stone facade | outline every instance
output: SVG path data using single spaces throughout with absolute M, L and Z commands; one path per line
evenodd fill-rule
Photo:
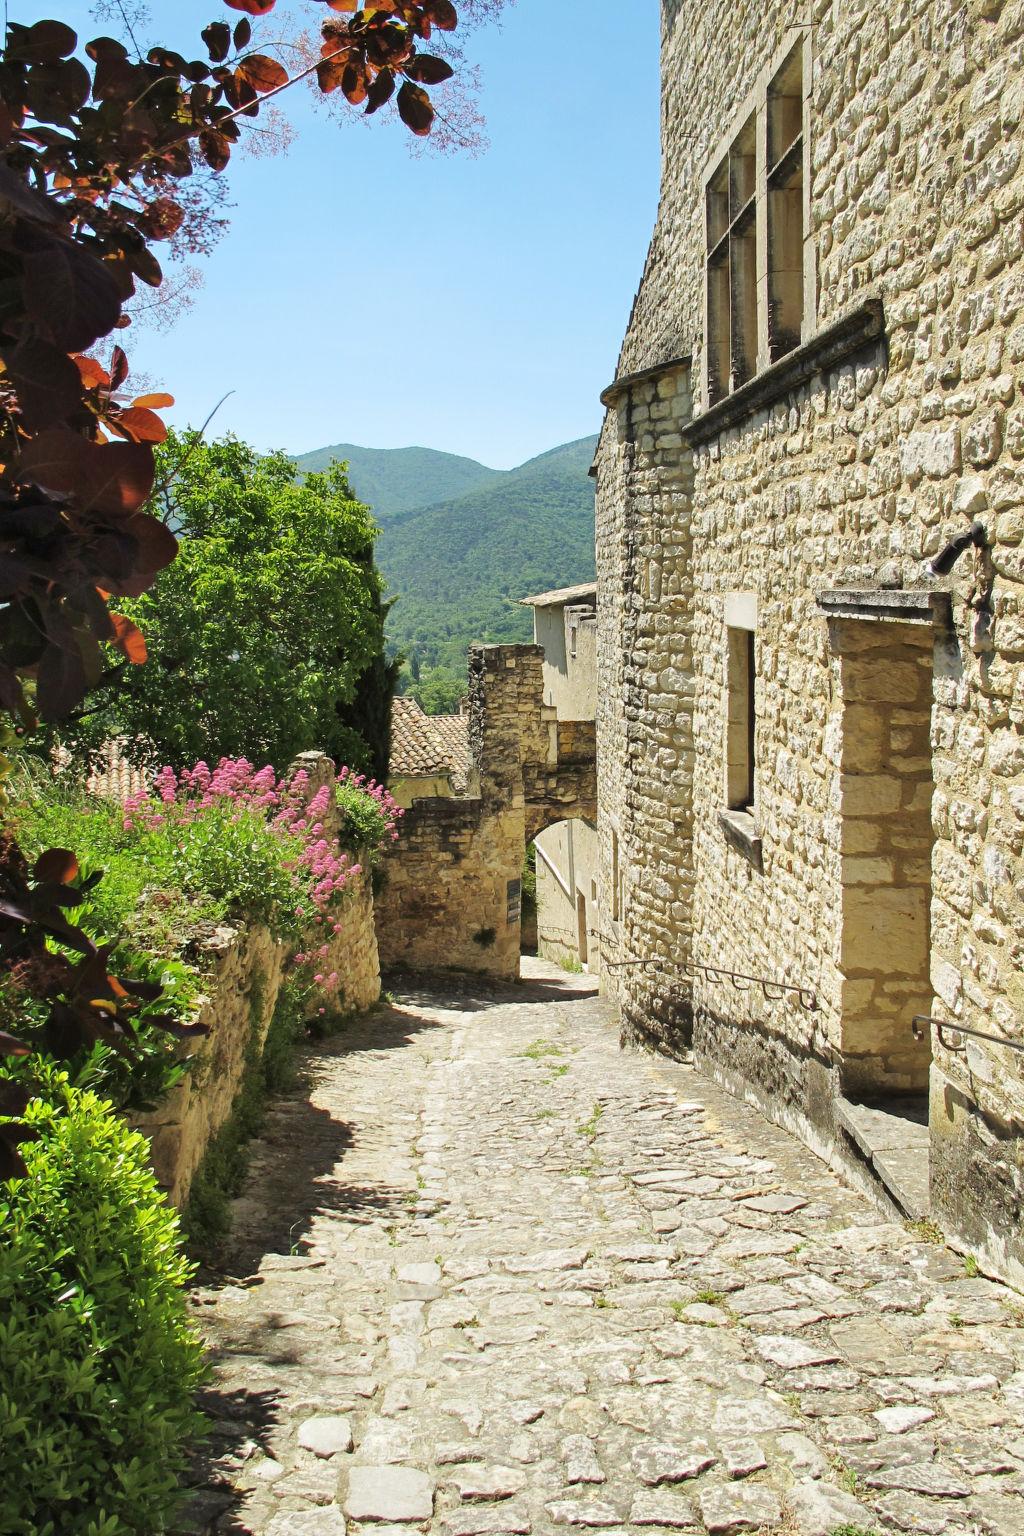
M 384 968 L 457 969 L 503 977 L 518 977 L 521 946 L 521 880 L 526 846 L 546 826 L 575 814 L 596 817 L 595 743 L 593 722 L 558 721 L 555 710 L 543 704 L 542 651 L 535 645 L 472 646 L 469 659 L 469 725 L 472 762 L 468 779 L 475 792 L 465 798 L 417 798 L 402 820 L 400 837 L 388 856 L 377 904 L 381 961 Z
M 1024 4 L 998 0 L 812 1 L 800 27 L 780 0 L 713 0 L 700 10 L 663 0 L 663 184 L 660 214 L 605 417 L 597 464 L 601 886 L 621 892 L 607 982 L 628 1033 L 673 1050 L 692 1041 L 700 1061 L 836 1162 L 856 1158 L 842 1131 L 842 1101 L 930 1092 L 931 1195 L 935 1217 L 994 1270 L 1024 1280 L 1024 1056 L 1001 1044 L 910 1025 L 918 1012 L 1023 1044 L 1024 657 L 1024 165 Z M 726 235 L 733 311 L 719 307 L 715 191 L 724 155 L 747 203 Z M 784 214 L 773 190 L 771 139 L 790 99 L 791 175 Z M 935 583 L 921 567 L 978 519 L 980 542 Z M 738 676 L 744 634 L 752 632 L 749 743 Z M 734 986 L 713 967 L 756 979 Z M 750 288 L 737 286 L 747 251 Z M 796 321 L 780 342 L 783 309 Z M 749 768 L 749 795 L 732 792 Z M 721 332 L 732 324 L 731 365 Z

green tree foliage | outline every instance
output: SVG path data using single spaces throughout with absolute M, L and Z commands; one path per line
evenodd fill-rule
M 412 666 L 405 669 L 398 680 L 402 693 L 416 699 L 427 714 L 432 715 L 456 713 L 467 692 L 467 678 L 465 666 L 460 670 L 448 667 L 420 667 L 417 657 L 414 670 Z
M 376 531 L 367 508 L 355 500 L 339 467 L 296 482 L 293 462 L 281 452 L 262 457 L 234 437 L 210 443 L 173 433 L 160 453 L 159 473 L 173 477 L 165 496 L 165 515 L 179 537 L 179 554 L 146 594 L 122 606 L 147 637 L 149 664 L 122 670 L 106 708 L 86 717 L 89 738 L 119 734 L 149 738 L 161 759 L 177 767 L 197 760 L 241 757 L 282 768 L 300 751 L 319 748 L 341 762 L 363 767 L 378 757 L 381 720 L 388 712 L 392 676 L 383 661 L 384 607 L 373 552 Z M 375 750 L 358 729 L 364 719 Z
M 149 1536 L 164 1529 L 182 1464 L 181 1442 L 197 1425 L 191 1397 L 202 1371 L 200 1342 L 189 1326 L 183 1287 L 189 1272 L 177 1243 L 177 1218 L 165 1203 L 148 1165 L 148 1144 L 95 1095 L 73 1089 L 64 1076 L 36 1062 L 31 1073 L 38 1092 L 25 1117 L 39 1139 L 25 1145 L 29 1178 L 0 1185 L 0 1527 L 11 1536 Z

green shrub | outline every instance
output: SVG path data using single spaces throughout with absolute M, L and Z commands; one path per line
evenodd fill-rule
M 115 1116 L 105 1101 L 71 1087 L 66 1076 L 36 1064 L 42 1092 L 26 1113 L 41 1139 L 24 1147 L 30 1177 L 0 1185 L 0 1529 L 8 1536 L 151 1536 L 166 1529 L 187 1437 L 199 1428 L 192 1395 L 202 1373 L 200 1344 L 188 1325 L 183 1288 L 190 1272 L 180 1251 L 176 1216 L 166 1207 L 148 1166 L 146 1141 Z

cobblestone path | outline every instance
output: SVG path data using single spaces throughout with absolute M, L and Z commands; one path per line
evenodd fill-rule
M 1024 1298 L 971 1273 L 971 1263 L 881 1217 L 797 1143 L 686 1067 L 619 1051 L 614 1025 L 587 982 L 534 964 L 529 984 L 499 993 L 412 993 L 312 1056 L 311 1088 L 275 1109 L 238 1213 L 231 1282 L 198 1290 L 195 1303 L 215 1359 L 211 1454 L 183 1529 L 280 1536 L 533 1534 L 564 1532 L 781 1532 L 785 1536 L 857 1536 L 878 1530 L 1022 1536 L 1024 1523 Z

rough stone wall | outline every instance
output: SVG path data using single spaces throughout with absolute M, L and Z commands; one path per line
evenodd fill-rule
M 479 793 L 460 799 L 416 799 L 402 821 L 399 838 L 388 854 L 377 904 L 379 949 L 384 968 L 459 969 L 510 978 L 518 976 L 521 945 L 520 885 L 527 842 L 543 827 L 569 816 L 596 816 L 594 722 L 558 722 L 554 708 L 543 705 L 542 649 L 533 645 L 472 646 L 469 659 L 471 778 Z
M 210 968 L 207 995 L 198 1019 L 210 1032 L 189 1048 L 193 1063 L 182 1082 L 155 1111 L 135 1118 L 134 1123 L 150 1137 L 153 1166 L 173 1205 L 184 1205 L 194 1176 L 212 1139 L 231 1116 L 249 1062 L 261 1054 L 285 974 L 290 949 L 273 938 L 265 927 L 258 925 L 248 928 L 221 927 L 205 946 Z M 370 875 L 363 874 L 346 893 L 339 915 L 342 933 L 332 938 L 324 970 L 336 969 L 340 979 L 338 994 L 330 999 L 331 1007 L 362 1011 L 376 1003 L 380 995 L 380 973 L 374 923 L 374 904 Z
M 685 955 L 815 988 L 818 1011 L 694 981 L 695 1043 L 722 1076 L 828 1151 L 852 978 L 843 975 L 844 897 L 853 850 L 843 851 L 843 734 L 854 730 L 817 594 L 826 588 L 920 586 L 922 560 L 980 516 L 991 547 L 987 557 L 965 556 L 952 576 L 954 636 L 932 654 L 932 836 L 930 934 L 932 1013 L 1022 1041 L 1024 726 L 1024 513 L 1024 168 L 1024 4 L 985 0 L 874 4 L 812 0 L 805 35 L 812 51 L 810 232 L 818 328 L 870 295 L 883 300 L 886 334 L 690 452 L 644 417 L 683 371 L 620 393 L 605 425 L 598 462 L 601 795 L 604 879 L 611 880 L 613 830 L 626 861 L 621 956 Z M 664 199 L 619 369 L 624 374 L 691 352 L 696 412 L 703 408 L 703 171 L 761 71 L 786 42 L 793 9 L 771 0 L 715 0 L 699 9 L 664 0 Z M 1024 1190 L 1024 1056 L 976 1041 L 960 1054 L 932 1041 L 932 1191 L 939 1218 L 1006 1273 L 1024 1275 L 1020 1219 Z M 721 833 L 724 603 L 736 591 L 757 597 L 759 826 L 764 868 L 758 871 Z M 621 972 L 612 984 L 628 1026 L 686 1039 L 686 1002 L 670 1000 L 660 979 Z M 692 761 L 692 822 L 678 763 Z M 886 750 L 898 758 L 896 721 Z
M 692 551 L 690 530 L 692 470 L 678 431 L 691 414 L 688 370 L 684 368 L 631 390 L 606 422 L 599 454 L 597 500 L 599 689 L 597 713 L 601 905 L 607 940 L 602 946 L 602 983 L 621 1008 L 626 1033 L 681 1046 L 690 1038 L 690 1003 L 677 978 L 677 963 L 689 959 L 692 888 L 693 673 L 690 640 L 693 611 Z M 654 961 L 665 969 L 642 966 L 639 961 Z
M 274 938 L 262 924 L 247 927 L 220 927 L 204 947 L 209 966 L 207 994 L 197 1020 L 210 1031 L 189 1048 L 193 1063 L 182 1082 L 157 1109 L 133 1122 L 150 1137 L 153 1166 L 173 1205 L 184 1205 L 194 1176 L 212 1139 L 231 1116 L 248 1065 L 261 1055 L 292 950 Z M 381 987 L 371 874 L 367 868 L 348 885 L 336 915 L 341 930 L 330 938 L 322 967 L 324 974 L 338 973 L 337 991 L 323 998 L 324 1005 L 336 1010 L 364 1010 L 379 1001 Z M 308 752 L 292 766 L 308 772 L 310 796 L 324 783 L 334 781 L 334 764 L 322 754 Z M 321 929 L 316 927 L 303 942 L 306 949 L 323 941 Z

